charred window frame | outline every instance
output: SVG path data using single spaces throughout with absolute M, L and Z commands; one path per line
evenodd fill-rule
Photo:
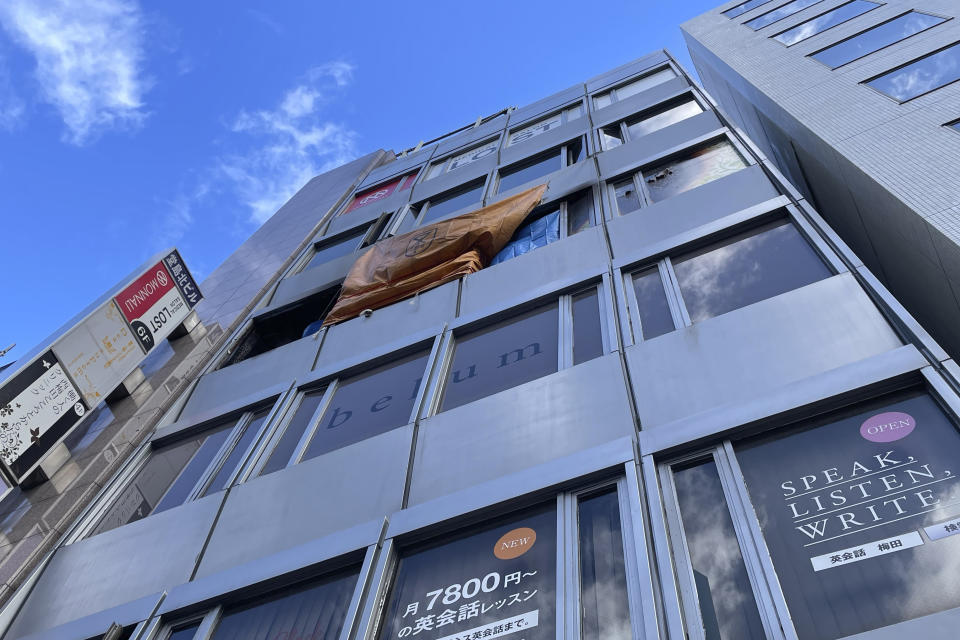
M 598 110 L 636 94 L 680 76 L 672 66 L 668 64 L 656 68 L 622 82 L 613 88 L 600 91 L 592 95 L 591 98 L 594 110 Z
M 643 136 L 709 110 L 708 106 L 691 91 L 689 91 L 637 113 L 629 117 L 601 127 L 597 129 L 598 147 L 602 150 L 606 151 L 630 141 L 639 139 Z M 642 133 L 635 130 L 636 125 L 657 120 L 659 117 L 665 122 Z M 661 117 L 675 113 L 682 116 L 675 119 Z

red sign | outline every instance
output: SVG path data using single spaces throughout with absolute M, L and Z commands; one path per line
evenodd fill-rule
M 173 279 L 162 262 L 159 262 L 139 278 L 115 296 L 115 300 L 127 320 L 132 321 L 140 318 L 158 302 L 175 286 Z
M 356 209 L 386 198 L 396 192 L 411 188 L 416 178 L 417 173 L 413 173 L 378 186 L 356 195 L 352 203 L 341 215 L 348 213 Z

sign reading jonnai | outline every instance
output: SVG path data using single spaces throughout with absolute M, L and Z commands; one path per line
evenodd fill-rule
M 535 511 L 447 540 L 443 540 L 403 555 L 400 560 L 380 639 L 461 640 L 509 638 L 513 640 L 553 640 L 555 636 L 556 532 L 556 512 L 552 507 Z
M 830 639 L 843 637 L 960 605 L 960 484 L 956 473 L 960 463 L 960 434 L 929 396 L 914 393 L 822 420 L 817 426 L 779 437 L 774 436 L 738 447 L 737 456 L 795 624 L 801 639 Z

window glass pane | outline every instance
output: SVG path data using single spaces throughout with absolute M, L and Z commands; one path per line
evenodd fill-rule
M 956 122 L 948 126 L 952 126 L 951 127 L 958 131 L 960 131 L 960 122 Z
M 680 470 L 675 470 L 673 476 L 683 528 L 692 567 L 702 621 L 707 640 L 761 640 L 766 637 L 737 540 L 715 463 L 711 460 Z
M 269 414 L 269 410 L 263 410 L 254 415 L 245 429 L 241 437 L 202 495 L 208 495 L 226 488 L 232 475 L 243 461 L 246 454 L 250 447 L 256 439 L 264 422 Z
M 746 168 L 746 163 L 730 143 L 724 140 L 701 147 L 683 156 L 656 167 L 642 171 L 651 200 L 657 202 Z
M 483 185 L 479 184 L 462 191 L 458 191 L 448 194 L 444 194 L 436 198 L 429 201 L 429 206 L 425 215 L 424 221 L 432 221 L 459 210 L 474 206 L 478 207 L 481 203 L 483 191 Z
M 810 56 L 833 69 L 839 67 L 943 22 L 945 18 L 929 15 L 915 11 L 905 14 L 813 54 Z
M 490 524 L 485 522 L 452 539 L 448 535 L 440 542 L 402 553 L 398 562 L 392 591 L 387 602 L 379 640 L 395 640 L 399 638 L 420 638 L 427 640 L 462 638 L 504 637 L 513 640 L 554 640 L 556 636 L 556 508 L 552 505 L 524 513 L 522 517 L 512 516 Z
M 560 240 L 560 210 L 555 210 L 545 215 L 539 216 L 518 228 L 507 244 L 491 261 L 489 266 L 495 265 Z
M 699 104 L 694 99 L 688 99 L 678 104 L 675 103 L 665 109 L 650 115 L 645 116 L 641 119 L 627 124 L 630 139 L 636 139 L 642 136 L 703 112 Z
M 480 146 L 458 155 L 450 159 L 450 162 L 447 170 L 452 171 L 463 166 L 470 164 L 495 153 L 499 145 L 499 140 L 495 139 L 488 142 Z
M 317 249 L 314 255 L 304 269 L 312 268 L 351 253 L 360 245 L 367 231 L 366 227 L 351 234 L 345 238 L 335 243 L 323 246 L 322 248 Z
M 358 577 L 355 572 L 311 583 L 307 586 L 285 591 L 275 597 L 239 607 L 227 609 L 212 636 L 212 640 L 274 640 L 283 639 L 336 640 L 341 633 L 347 611 Z
M 528 312 L 457 339 L 452 365 L 446 382 L 441 411 L 455 407 L 557 371 L 558 367 L 558 307 L 555 303 Z
M 154 509 L 152 513 L 157 513 L 182 504 L 186 501 L 192 490 L 213 461 L 231 433 L 234 425 L 230 425 L 221 428 L 208 435 L 196 453 L 173 484 Z
M 869 86 L 901 102 L 914 98 L 960 79 L 960 44 L 956 44 L 948 48 L 925 57 L 897 70 L 892 71 L 866 83 Z
M 600 109 L 610 105 L 612 102 L 612 92 L 607 92 L 594 96 L 594 103 L 596 109 Z
M 580 540 L 579 550 L 582 614 L 581 618 L 582 640 L 629 640 L 632 636 L 630 623 L 624 555 L 618 497 L 615 490 L 601 495 L 580 499 L 578 511 Z
M 775 36 L 774 39 L 788 46 L 795 44 L 878 7 L 879 3 L 866 0 L 854 0 L 826 13 L 804 22 Z
M 317 410 L 324 395 L 324 389 L 309 392 L 304 395 L 297 409 L 259 475 L 265 475 L 286 467 L 295 451 L 298 444 L 309 427 L 311 419 Z
M 598 290 L 594 288 L 589 291 L 579 294 L 573 298 L 573 317 L 574 365 L 602 356 L 603 352 Z
M 640 319 L 642 335 L 644 339 L 650 339 L 674 330 L 674 324 L 658 268 L 654 267 L 635 275 L 633 279 L 633 285 L 636 296 Z
M 770 1 L 771 0 L 748 0 L 748 1 L 734 7 L 723 12 L 728 18 L 735 18 L 749 11 Z
M 192 640 L 199 624 L 196 624 L 176 630 L 171 633 L 168 640 Z
M 568 235 L 574 235 L 587 228 L 593 226 L 593 199 L 591 190 L 587 190 L 577 197 L 567 201 Z
M 619 124 L 606 127 L 600 130 L 601 145 L 604 150 L 608 150 L 614 148 L 623 144 L 623 138 Z
M 830 276 L 828 268 L 791 223 L 782 221 L 742 234 L 674 261 L 674 268 L 690 319 L 696 322 L 775 296 Z
M 640 200 L 632 178 L 626 178 L 614 184 L 615 195 L 619 212 L 622 215 L 636 210 L 640 208 Z
M 539 121 L 531 125 L 516 131 L 511 134 L 508 140 L 507 146 L 509 146 L 530 139 L 555 128 L 559 127 L 561 123 L 561 117 L 559 113 L 555 115 Z
M 804 9 L 820 2 L 822 0 L 793 0 L 772 11 L 763 14 L 753 19 L 746 22 L 745 24 L 754 30 L 758 30 L 782 19 L 795 14 Z
M 577 119 L 583 115 L 583 107 L 582 103 L 578 103 L 578 104 L 565 110 L 566 117 L 567 121 L 571 121 Z
M 409 423 L 414 403 L 423 378 L 429 351 L 425 351 L 391 362 L 359 375 L 343 380 L 338 386 L 303 457 L 308 459 L 407 424 Z
M 561 169 L 560 150 L 554 150 L 550 154 L 516 165 L 501 170 L 498 192 L 502 193 L 511 189 L 542 177 Z
M 956 429 L 934 400 L 924 393 L 911 392 L 888 397 L 820 418 L 788 433 L 776 433 L 736 446 L 736 455 L 799 637 L 812 640 L 833 640 L 960 606 L 960 486 L 957 462 L 960 458 L 960 439 Z M 898 638 L 914 635 L 904 631 Z
M 444 167 L 446 163 L 446 159 L 437 163 L 431 164 L 423 180 L 428 180 L 433 178 L 439 175 L 443 172 Z
M 578 138 L 566 144 L 567 156 L 567 167 L 580 162 L 586 158 L 586 150 L 583 142 L 583 138 Z
M 642 77 L 616 89 L 615 91 L 618 100 L 623 100 L 631 96 L 646 90 L 652 87 L 672 79 L 676 77 L 676 73 L 670 68 L 665 68 Z

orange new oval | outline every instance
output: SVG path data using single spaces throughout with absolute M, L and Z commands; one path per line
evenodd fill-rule
M 514 559 L 524 554 L 531 549 L 536 540 L 536 534 L 535 530 L 525 527 L 522 527 L 512 530 L 502 536 L 497 542 L 494 549 L 494 555 L 498 558 L 504 560 Z

